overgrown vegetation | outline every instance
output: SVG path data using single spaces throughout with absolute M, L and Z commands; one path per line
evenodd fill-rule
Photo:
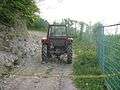
M 32 24 L 28 26 L 29 30 L 40 31 L 47 31 L 48 25 L 49 24 L 47 20 L 42 19 L 40 16 L 36 16 L 36 19 L 31 23 Z
M 38 12 L 39 9 L 37 7 L 34 1 L 35 0 L 0 0 L 0 23 L 7 25 L 9 25 L 9 26 L 14 24 L 15 23 L 17 19 L 21 19 L 26 20 L 27 24 L 30 24 L 33 20 L 34 22 L 34 18 L 36 18 L 35 12 Z
M 74 76 L 75 76 L 74 81 L 77 87 L 81 89 L 79 90 L 106 90 L 104 83 L 104 77 L 102 77 L 102 72 L 99 66 L 99 65 L 96 54 L 96 46 L 94 44 L 87 42 L 87 43 L 83 41 L 78 40 L 80 39 L 75 39 L 74 42 L 74 46 L 75 54 L 77 55 L 75 59 L 76 59 L 73 66 Z

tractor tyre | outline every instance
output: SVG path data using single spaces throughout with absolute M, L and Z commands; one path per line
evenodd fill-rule
M 48 63 L 46 62 L 48 62 L 47 51 L 47 45 L 46 44 L 42 44 L 42 62 Z
M 68 45 L 67 50 L 67 64 L 71 64 L 72 62 L 72 45 L 70 45 L 72 44 Z
M 52 58 L 52 56 L 50 52 L 50 47 L 48 45 L 47 50 L 47 54 L 48 58 Z

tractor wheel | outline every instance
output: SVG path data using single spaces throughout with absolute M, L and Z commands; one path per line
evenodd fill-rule
M 67 52 L 67 63 L 70 64 L 72 63 L 72 45 L 68 45 Z
M 47 50 L 47 54 L 48 58 L 51 58 L 52 56 L 50 53 L 50 49 L 48 45 Z
M 47 51 L 47 45 L 46 44 L 42 44 L 42 62 L 48 63 L 46 62 L 48 62 Z

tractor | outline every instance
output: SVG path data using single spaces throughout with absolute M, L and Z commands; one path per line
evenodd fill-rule
M 72 48 L 72 44 L 73 38 L 69 37 L 67 29 L 67 26 L 65 25 L 50 25 L 48 26 L 47 37 L 45 37 L 41 39 L 42 45 L 42 51 L 41 49 L 42 53 L 42 62 L 48 63 L 47 62 L 50 60 L 48 59 L 53 57 L 51 56 L 55 56 L 56 58 L 60 60 L 61 55 L 65 55 L 67 58 L 66 62 L 69 64 L 73 63 L 72 62 L 72 53 L 73 55 Z

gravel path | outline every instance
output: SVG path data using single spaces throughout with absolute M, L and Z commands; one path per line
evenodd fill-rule
M 28 67 L 26 67 L 18 72 L 17 72 L 13 75 L 11 77 L 7 82 L 8 82 L 6 86 L 5 90 L 77 90 L 74 86 L 74 85 L 70 77 L 68 76 L 72 74 L 72 65 L 68 64 L 66 64 L 62 63 L 62 64 L 54 62 L 50 63 L 50 62 L 46 64 L 40 64 L 41 58 L 38 59 L 34 59 L 37 61 L 34 61 L 30 60 L 32 64 L 28 65 Z M 36 32 L 31 31 L 33 32 L 29 32 L 32 37 L 33 35 L 34 39 L 38 40 L 38 45 L 39 43 L 41 48 L 41 46 L 40 39 L 47 34 L 44 33 Z M 39 55 L 41 54 L 40 52 Z M 39 36 L 39 40 L 38 38 Z

